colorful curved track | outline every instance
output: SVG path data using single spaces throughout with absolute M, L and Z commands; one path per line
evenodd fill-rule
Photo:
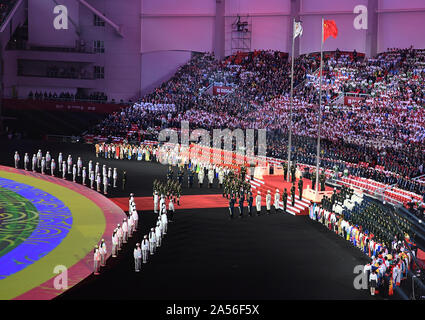
M 61 277 L 62 281 L 66 274 L 68 289 L 92 273 L 92 254 L 93 248 L 103 237 L 110 252 L 111 245 L 110 240 L 113 228 L 122 220 L 124 215 L 123 211 L 109 200 L 98 193 L 81 185 L 57 178 L 26 171 L 0 166 L 0 299 L 51 299 L 62 293 L 66 289 L 55 289 L 54 280 L 58 275 L 55 271 L 56 266 L 64 266 L 68 270 Z

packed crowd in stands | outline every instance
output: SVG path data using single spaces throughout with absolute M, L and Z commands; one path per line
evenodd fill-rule
M 392 49 L 378 55 L 372 59 L 366 59 L 355 52 L 347 53 L 338 51 L 326 53 L 324 57 L 322 123 L 322 157 L 330 160 L 322 165 L 341 170 L 349 169 L 352 174 L 369 177 L 421 194 L 425 193 L 424 183 L 412 182 L 412 178 L 425 174 L 423 165 L 425 161 L 425 50 Z M 240 53 L 220 61 L 215 60 L 211 54 L 197 54 L 170 79 L 155 90 L 141 99 L 138 104 L 110 115 L 99 125 L 91 129 L 88 133 L 106 136 L 126 136 L 128 131 L 135 128 L 157 132 L 164 127 L 179 128 L 181 120 L 188 120 L 192 128 L 204 128 L 210 130 L 214 128 L 268 128 L 268 155 L 286 160 L 287 152 L 289 112 L 290 66 L 286 54 L 272 51 L 255 51 L 250 53 Z M 302 55 L 295 59 L 293 122 L 292 126 L 294 158 L 307 163 L 315 163 L 318 116 L 319 88 L 319 58 L 317 54 Z M 206 89 L 212 85 L 211 81 L 217 79 L 217 75 L 225 75 L 224 79 L 236 89 L 224 96 L 209 94 Z M 343 93 L 364 94 L 349 106 L 334 100 Z
M 107 96 L 102 92 L 95 92 L 88 94 L 78 93 L 62 92 L 58 94 L 55 92 L 41 92 L 36 91 L 34 94 L 31 90 L 27 97 L 32 100 L 53 100 L 76 101 L 93 101 L 101 103 L 106 103 L 108 100 Z
M 9 13 L 17 2 L 17 0 L 0 0 L 0 24 L 2 24 L 5 20 Z

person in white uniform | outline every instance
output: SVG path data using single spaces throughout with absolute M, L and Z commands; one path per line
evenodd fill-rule
M 45 172 L 46 166 L 46 161 L 44 157 L 42 157 L 41 164 L 41 172 L 44 176 Z
M 98 173 L 96 178 L 96 182 L 97 186 L 96 184 L 97 190 L 99 192 L 101 192 L 101 184 L 102 180 L 100 174 L 101 173 Z
M 108 175 L 108 186 L 111 186 L 112 178 L 112 168 L 109 167 L 107 177 Z
M 150 253 L 152 256 L 155 252 L 156 248 L 156 233 L 154 228 L 151 228 L 151 230 L 149 234 L 149 243 Z
M 40 168 L 41 164 L 42 154 L 41 150 L 38 150 L 37 155 L 37 167 Z
M 88 172 L 91 173 L 89 172 L 93 171 L 93 163 L 91 159 L 88 164 Z
M 129 211 L 128 226 L 128 237 L 131 238 L 133 234 L 134 228 L 134 222 L 132 214 Z
M 94 258 L 93 256 L 94 262 L 94 275 L 99 275 L 100 265 L 100 259 L 101 261 L 100 252 L 98 247 L 96 244 L 94 251 Z
M 171 198 L 169 202 L 169 208 L 168 212 L 169 216 L 169 221 L 172 222 L 174 218 L 175 209 L 174 202 L 174 198 Z
M 103 177 L 103 183 L 104 189 L 103 193 L 106 195 L 107 194 L 108 182 L 108 178 L 105 174 Z
M 141 268 L 142 255 L 142 251 L 140 245 L 140 243 L 137 243 L 133 253 L 135 264 L 135 272 L 139 272 Z
M 161 196 L 159 204 L 159 209 L 161 209 L 165 204 L 165 195 L 161 194 Z M 158 213 L 158 212 L 159 211 L 155 212 Z
M 134 203 L 135 205 L 134 193 L 130 193 L 129 202 L 129 209 Z
M 51 176 L 54 176 L 54 173 L 56 168 L 56 164 L 54 159 L 51 159 L 51 163 L 50 168 L 51 172 Z
M 276 191 L 274 197 L 274 205 L 275 213 L 278 213 L 280 209 L 280 194 L 279 189 L 276 189 Z
M 66 179 L 67 167 L 66 163 L 64 160 L 62 163 L 62 178 L 65 179 Z
M 222 166 L 221 168 L 220 166 L 218 174 L 219 184 L 220 190 L 222 187 L 224 179 L 224 174 Z
M 103 239 L 102 239 L 99 247 L 101 258 L 100 266 L 105 266 L 106 264 L 106 257 L 107 253 L 105 240 Z
M 48 170 L 50 169 L 50 165 L 52 158 L 49 151 L 47 151 L 46 154 L 45 158 L 46 162 L 46 169 Z
M 102 176 L 107 176 L 107 169 L 106 165 L 103 165 L 102 170 Z
M 16 170 L 19 166 L 20 157 L 18 151 L 15 151 L 14 158 L 14 162 Z
M 161 220 L 163 228 L 163 234 L 166 234 L 167 233 L 168 225 L 168 221 L 166 212 L 163 212 L 161 216 Z
M 208 171 L 209 188 L 212 188 L 213 183 L 214 179 L 214 170 L 211 166 Z
M 73 173 L 71 172 L 73 165 L 72 159 L 71 155 L 69 155 L 67 161 L 68 170 L 68 174 L 69 174 Z
M 114 168 L 113 171 L 113 187 L 115 188 L 118 186 L 116 185 L 118 177 L 117 168 Z
M 155 191 L 153 195 L 154 205 L 154 213 L 158 213 L 158 212 L 159 196 L 157 191 L 155 189 Z M 162 200 L 162 195 L 161 198 Z
M 160 226 L 160 222 L 158 221 L 155 229 L 156 241 L 156 245 L 157 247 L 161 247 L 162 237 L 162 231 Z
M 25 153 L 24 158 L 24 168 L 27 172 L 29 165 L 30 160 L 28 154 L 29 153 Z
M 199 171 L 198 176 L 199 187 L 202 188 L 203 183 L 204 179 L 204 169 L 202 166 Z
M 375 270 L 373 270 L 370 275 L 369 277 L 370 289 L 371 295 L 373 296 L 375 295 L 375 291 L 377 286 L 378 277 Z
M 123 235 L 123 243 L 127 243 L 128 237 L 128 226 L 127 219 L 123 219 L 122 227 Z
M 59 153 L 58 158 L 58 166 L 59 172 L 62 172 L 62 169 L 63 157 L 62 153 Z
M 87 175 L 86 167 L 83 167 L 82 172 L 82 183 L 85 187 L 86 183 L 86 179 Z
M 32 161 L 32 171 L 35 172 L 36 170 L 37 163 L 37 159 L 35 154 L 33 154 Z
M 260 215 L 261 213 L 261 200 L 262 202 L 261 192 L 259 191 L 257 192 L 256 201 L 256 207 L 257 215 Z
M 99 162 L 97 162 L 95 168 L 95 176 L 97 176 L 98 175 L 100 171 L 100 167 Z
M 135 205 L 133 205 L 133 211 L 132 213 L 134 224 L 133 226 L 135 232 L 136 231 L 138 227 L 138 216 L 137 211 Z
M 118 250 L 119 252 L 122 248 L 123 240 L 123 234 L 122 229 L 119 223 L 117 226 L 117 230 L 118 246 Z
M 90 181 L 90 185 L 91 189 L 94 189 L 94 185 L 95 179 L 94 171 L 90 171 L 89 176 Z
M 81 173 L 83 165 L 81 158 L 82 157 L 78 157 L 77 162 L 77 173 L 78 177 L 81 176 Z
M 76 164 L 74 164 L 72 169 L 73 181 L 74 182 L 76 182 L 77 172 L 77 168 Z
M 117 229 L 114 229 L 112 237 L 112 257 L 116 257 L 117 256 L 118 248 L 118 242 Z
M 141 246 L 142 252 L 142 257 L 143 263 L 147 263 L 149 252 L 149 241 L 147 237 L 147 235 L 145 235 L 142 242 Z
M 266 200 L 266 208 L 267 214 L 270 214 L 271 208 L 271 199 L 272 199 L 270 190 L 267 191 Z

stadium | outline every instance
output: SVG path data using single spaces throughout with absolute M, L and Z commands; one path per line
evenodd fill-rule
M 0 256 L 0 300 L 120 300 L 179 301 L 181 307 L 207 301 L 336 300 L 424 300 L 425 292 L 425 3 L 421 0 L 197 0 L 0 0 L 0 8 Z M 235 303 L 231 313 L 242 315 L 256 311 Z M 179 315 L 189 311 L 168 305 L 170 314 Z

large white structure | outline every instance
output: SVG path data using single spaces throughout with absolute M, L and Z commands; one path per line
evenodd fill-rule
M 304 35 L 295 41 L 295 55 L 320 51 L 320 22 L 322 17 L 335 20 L 339 30 L 338 37 L 327 40 L 323 50 L 356 50 L 370 55 L 395 47 L 425 47 L 425 2 L 421 0 L 338 0 L 169 0 L 19 0 L 17 5 L 1 27 L 2 58 L 4 62 L 2 80 L 4 97 L 26 98 L 30 91 L 105 93 L 109 99 L 122 100 L 135 99 L 166 81 L 182 64 L 189 60 L 193 51 L 212 52 L 220 59 L 239 50 L 267 49 L 291 52 L 292 19 L 302 20 Z M 55 30 L 54 21 L 60 15 L 54 9 L 59 5 L 67 7 L 68 29 Z M 367 29 L 357 28 L 354 21 L 362 12 L 367 20 Z M 10 43 L 11 35 L 20 35 L 27 39 L 18 43 Z M 64 73 L 63 77 L 52 76 L 55 72 Z M 239 32 L 236 23 L 238 19 L 242 26 Z M 363 19 L 359 25 L 366 26 Z

